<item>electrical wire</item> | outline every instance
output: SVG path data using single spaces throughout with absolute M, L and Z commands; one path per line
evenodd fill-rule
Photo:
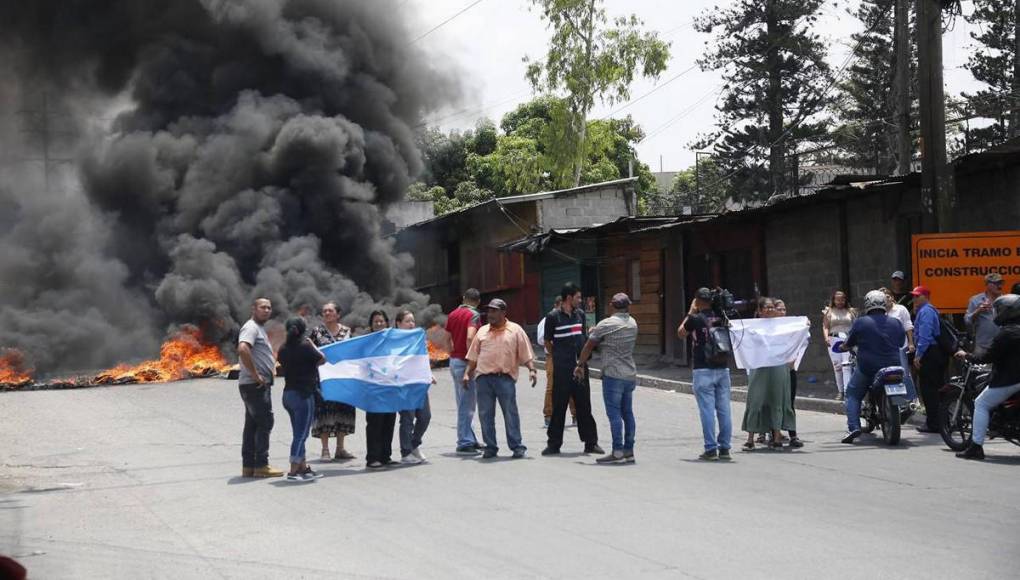
M 413 39 L 409 44 L 414 44 L 423 39 L 455 19 L 475 6 L 481 3 L 484 0 L 476 0 L 424 33 Z

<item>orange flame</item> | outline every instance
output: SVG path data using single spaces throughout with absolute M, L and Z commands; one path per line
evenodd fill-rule
M 203 344 L 201 331 L 194 326 L 186 325 L 173 337 L 162 344 L 159 360 L 146 361 L 136 365 L 122 364 L 97 374 L 92 382 L 98 384 L 141 383 L 164 382 L 195 377 L 210 376 L 227 370 L 230 366 L 217 346 Z
M 19 351 L 15 349 L 2 349 L 0 352 L 0 384 L 21 385 L 32 383 L 32 373 L 33 369 L 27 366 L 23 354 Z

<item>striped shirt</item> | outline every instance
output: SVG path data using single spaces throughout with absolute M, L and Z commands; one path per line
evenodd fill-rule
M 555 309 L 546 316 L 545 323 L 545 338 L 553 343 L 553 362 L 555 366 L 568 365 L 571 369 L 576 365 L 578 357 L 587 339 L 587 330 L 583 311 L 575 308 L 569 315 L 561 309 Z

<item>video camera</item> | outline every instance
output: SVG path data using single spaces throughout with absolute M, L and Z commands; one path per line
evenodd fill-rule
M 711 290 L 711 308 L 716 315 L 721 318 L 728 318 L 736 316 L 735 304 L 734 296 L 729 290 L 717 287 Z

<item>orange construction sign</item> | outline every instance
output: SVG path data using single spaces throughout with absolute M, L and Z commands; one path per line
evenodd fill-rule
M 1005 281 L 1005 292 L 1020 279 L 1020 231 L 940 234 L 925 234 L 912 236 L 913 257 L 913 278 L 916 284 L 928 287 L 931 292 L 931 303 L 944 313 L 965 313 L 970 297 L 985 290 L 984 276 L 993 272 L 1001 274 Z

